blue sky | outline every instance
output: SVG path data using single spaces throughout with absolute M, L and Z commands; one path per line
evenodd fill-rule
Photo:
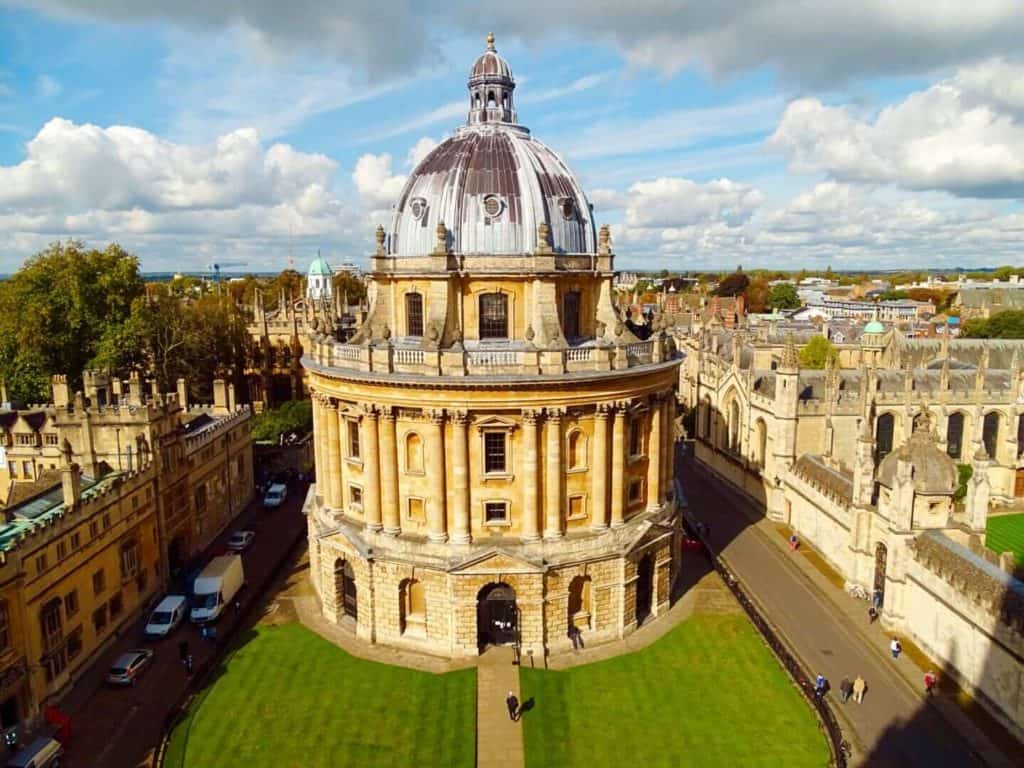
M 291 253 L 300 267 L 320 249 L 333 261 L 365 261 L 376 223 L 388 221 L 390 207 L 413 163 L 461 122 L 467 72 L 490 29 L 516 77 L 519 120 L 567 160 L 592 198 L 599 221 L 612 223 L 619 268 L 691 269 L 774 266 L 785 268 L 954 267 L 1019 263 L 1024 222 L 1024 72 L 1015 41 L 1024 38 L 1024 16 L 1013 1 L 979 0 L 966 10 L 948 0 L 848 3 L 820 0 L 799 12 L 782 0 L 659 3 L 565 0 L 556 20 L 545 2 L 527 0 L 488 17 L 474 4 L 381 0 L 366 8 L 314 0 L 286 4 L 182 1 L 170 9 L 155 0 L 45 0 L 31 4 L 0 0 L 0 272 L 9 272 L 35 251 L 58 238 L 78 237 L 98 246 L 115 239 L 141 256 L 144 269 L 201 268 L 215 261 L 236 270 L 281 269 Z

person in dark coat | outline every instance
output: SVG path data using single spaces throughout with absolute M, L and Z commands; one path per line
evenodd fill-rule
M 512 691 L 509 691 L 506 699 L 506 703 L 509 713 L 510 719 L 514 721 L 518 719 L 519 709 L 519 703 L 518 699 Z
M 853 691 L 853 684 L 848 677 L 844 677 L 840 685 L 840 693 L 842 702 L 847 702 L 852 695 Z

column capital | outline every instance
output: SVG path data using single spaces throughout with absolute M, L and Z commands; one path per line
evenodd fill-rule
M 615 413 L 615 419 L 624 419 L 628 410 L 629 410 L 632 404 L 630 400 L 619 400 L 614 403 Z
M 379 407 L 380 417 L 385 420 L 394 421 L 396 418 L 396 408 L 391 405 L 383 405 Z
M 562 407 L 550 407 L 545 409 L 545 414 L 548 421 L 554 422 L 558 422 L 562 419 L 566 412 L 566 409 Z
M 425 416 L 427 417 L 431 424 L 440 425 L 444 423 L 445 419 L 445 410 L 440 408 L 435 409 L 425 409 L 424 412 Z
M 596 419 L 607 420 L 611 413 L 611 405 L 608 403 L 598 403 L 595 407 L 595 411 L 594 415 Z
M 537 424 L 538 421 L 541 417 L 541 410 L 537 409 L 524 409 L 522 412 L 522 419 L 524 423 L 532 426 Z
M 456 426 L 466 426 L 468 422 L 468 411 L 463 409 L 457 409 L 455 410 L 449 410 L 448 413 L 449 420 Z
M 378 416 L 377 406 L 373 404 L 365 403 L 364 404 L 360 404 L 359 409 L 364 418 L 372 420 L 376 420 Z

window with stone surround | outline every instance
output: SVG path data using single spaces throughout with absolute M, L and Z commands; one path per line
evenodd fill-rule
M 507 435 L 505 431 L 492 430 L 483 432 L 484 450 L 484 474 L 507 474 Z
M 578 520 L 587 518 L 586 503 L 586 496 L 581 494 L 568 497 L 568 513 L 567 518 L 570 520 Z
M 628 501 L 630 505 L 636 504 L 643 500 L 643 481 L 639 479 L 632 480 L 628 487 Z
M 484 503 L 484 520 L 485 524 L 504 524 L 508 522 L 509 518 L 508 512 L 509 508 L 508 502 L 502 501 L 489 501 Z
M 509 338 L 508 325 L 508 297 L 501 293 L 482 294 L 479 299 L 479 339 L 505 339 Z
M 571 471 L 578 471 L 587 469 L 587 455 L 588 443 L 586 434 L 581 429 L 574 429 L 569 434 L 567 438 L 567 447 L 568 469 Z
M 415 579 L 407 579 L 402 581 L 399 588 L 400 594 L 400 630 L 403 635 L 417 636 L 422 637 L 426 635 L 426 616 L 425 597 L 423 584 Z
M 361 451 L 359 421 L 353 419 L 347 419 L 346 424 L 348 436 L 348 458 L 357 460 L 361 458 Z
M 406 434 L 405 443 L 405 470 L 407 474 L 423 474 L 424 470 L 423 443 L 422 439 L 418 433 L 414 432 L 410 432 Z
M 425 522 L 425 506 L 424 499 L 416 497 L 411 497 L 407 499 L 407 519 L 416 522 L 421 523 Z
M 629 453 L 630 457 L 638 457 L 643 455 L 643 437 L 644 419 L 642 415 L 638 415 L 631 418 L 629 424 Z
M 570 291 L 563 295 L 563 332 L 566 339 L 570 341 L 576 340 L 581 336 L 580 317 L 580 297 L 581 295 L 579 291 Z
M 354 485 L 349 485 L 349 502 L 350 506 L 357 510 L 361 510 L 363 502 L 363 491 L 361 487 Z
M 406 332 L 409 337 L 422 337 L 424 328 L 423 317 L 423 298 L 421 294 L 417 293 L 409 293 L 405 295 L 406 318 Z

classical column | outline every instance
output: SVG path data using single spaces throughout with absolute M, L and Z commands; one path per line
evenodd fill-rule
M 393 408 L 385 405 L 381 410 L 381 416 L 379 421 L 381 446 L 380 457 L 381 497 L 383 525 L 385 533 L 396 536 L 401 533 L 401 523 L 398 481 L 396 426 L 396 416 Z
M 362 421 L 362 438 L 361 453 L 364 463 L 363 483 L 363 507 L 366 526 L 371 530 L 378 531 L 382 529 L 381 514 L 381 494 L 379 461 L 378 416 L 373 406 L 366 405 Z
M 469 543 L 471 539 L 469 484 L 468 441 L 467 429 L 468 413 L 463 410 L 450 411 L 450 419 L 452 426 L 452 442 L 451 449 L 453 524 L 452 541 L 458 543 Z
M 523 541 L 535 541 L 540 539 L 538 513 L 538 488 L 539 472 L 537 446 L 538 438 L 538 412 L 534 410 L 525 410 L 522 415 L 523 423 L 523 480 L 522 484 L 523 494 L 523 512 L 521 522 L 521 537 Z
M 430 422 L 426 443 L 426 469 L 429 480 L 430 496 L 428 503 L 428 538 L 435 542 L 443 542 L 447 540 L 446 520 L 445 465 L 443 429 L 444 429 L 444 410 L 438 409 L 429 412 Z
M 339 434 L 339 415 L 337 407 L 333 402 L 327 402 L 324 407 L 324 415 L 327 427 L 326 432 L 327 462 L 323 468 L 327 485 L 326 500 L 327 506 L 336 509 L 343 509 L 342 467 L 341 448 Z
M 319 393 L 312 393 L 313 410 L 314 450 L 314 469 L 316 481 L 316 492 L 324 501 L 326 496 L 325 487 L 327 478 L 323 473 L 323 468 L 326 463 L 326 457 L 327 443 L 325 437 L 326 423 L 323 417 L 323 399 Z
M 562 426 L 561 420 L 562 414 L 561 409 L 548 409 L 546 421 L 547 440 L 545 461 L 546 465 L 545 486 L 545 518 L 544 539 L 555 540 L 562 538 Z
M 626 425 L 626 403 L 617 403 L 614 419 L 612 445 L 611 517 L 611 527 L 621 527 L 624 523 L 624 470 L 626 443 L 625 429 Z
M 594 416 L 594 441 L 593 464 L 591 468 L 592 488 L 592 527 L 596 530 L 605 530 L 608 526 L 608 509 L 607 505 L 608 487 L 608 423 L 609 413 L 608 406 L 602 403 L 597 405 Z
M 650 420 L 648 440 L 647 493 L 647 503 L 648 509 L 656 509 L 661 503 L 662 440 L 663 401 L 660 395 L 652 396 L 652 406 L 650 410 Z
M 670 389 L 666 395 L 664 406 L 664 414 L 662 428 L 664 438 L 663 442 L 662 465 L 662 483 L 663 495 L 667 496 L 669 491 L 674 491 L 675 422 L 675 393 Z

